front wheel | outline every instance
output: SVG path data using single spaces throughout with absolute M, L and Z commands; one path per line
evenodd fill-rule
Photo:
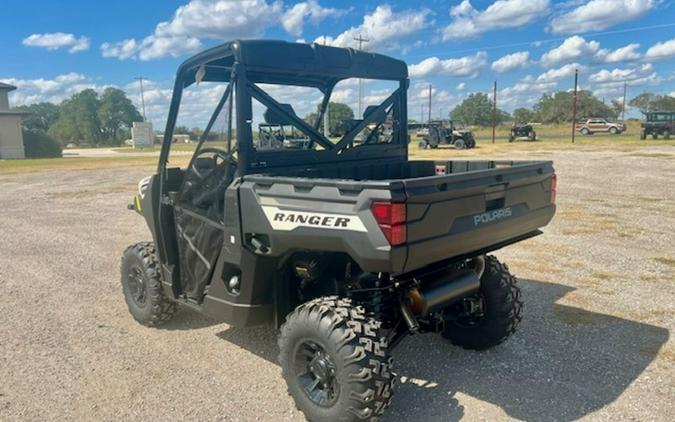
M 580 129 L 582 130 L 580 131 L 582 135 L 587 136 L 591 134 L 591 132 L 586 128 L 582 128 L 584 129 Z
M 520 290 L 516 285 L 517 280 L 509 271 L 507 265 L 500 263 L 494 256 L 485 256 L 485 267 L 480 282 L 479 292 L 473 297 L 468 298 L 458 304 L 446 309 L 446 323 L 442 336 L 447 339 L 453 344 L 471 350 L 483 350 L 491 348 L 503 342 L 515 332 L 522 317 L 522 303 Z
M 298 307 L 289 315 L 282 327 L 278 342 L 280 351 L 279 360 L 289 393 L 293 398 L 296 405 L 310 421 L 349 421 L 376 420 L 390 403 L 393 390 L 394 376 L 391 371 L 392 363 L 385 338 L 380 329 L 381 323 L 367 316 L 363 307 L 353 305 L 351 300 L 332 296 L 312 300 Z
M 610 127 L 609 132 L 610 134 L 615 135 L 618 133 L 618 129 L 615 127 Z
M 466 148 L 466 144 L 464 140 L 465 139 L 459 138 L 457 140 L 456 138 L 453 144 L 454 148 L 460 150 L 460 149 L 464 149 Z
M 155 253 L 155 245 L 151 242 L 142 242 L 128 247 L 123 253 L 121 265 L 121 280 L 124 297 L 130 312 L 135 319 L 143 325 L 156 326 L 163 324 L 172 318 L 177 309 L 177 304 L 165 296 L 162 287 L 159 265 Z

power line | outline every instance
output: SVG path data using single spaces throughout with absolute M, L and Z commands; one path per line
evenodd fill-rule
M 363 85 L 362 80 L 360 77 L 358 80 L 358 115 L 360 119 L 362 116 L 362 107 Z M 354 37 L 354 41 L 358 41 L 358 50 L 363 52 L 363 43 L 369 42 L 370 40 L 362 37 L 361 33 L 359 33 L 358 37 Z
M 553 38 L 532 40 L 514 43 L 502 44 L 456 50 L 452 50 L 452 53 L 464 53 L 478 51 L 492 50 L 499 49 L 548 43 L 563 41 L 570 37 L 557 37 Z M 591 33 L 572 34 L 575 35 L 590 37 L 598 37 L 650 30 L 666 28 L 671 27 L 675 27 L 675 23 L 668 23 L 666 24 L 659 24 L 632 28 L 628 28 L 621 30 L 608 31 Z M 406 57 L 412 57 L 425 56 L 424 52 L 419 54 L 406 55 Z M 425 32 L 424 30 L 417 33 Z

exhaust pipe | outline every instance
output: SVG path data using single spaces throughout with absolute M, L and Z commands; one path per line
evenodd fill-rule
M 478 291 L 480 287 L 480 276 L 472 270 L 467 272 L 444 279 L 439 280 L 430 285 L 411 289 L 408 294 L 410 300 L 412 312 L 417 315 L 426 316 L 427 314 L 436 312 Z

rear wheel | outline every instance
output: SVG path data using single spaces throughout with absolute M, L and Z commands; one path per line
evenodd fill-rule
M 667 140 L 670 139 L 671 134 L 670 131 L 664 131 L 663 134 L 663 138 Z
M 520 290 L 516 285 L 517 280 L 509 271 L 507 265 L 500 263 L 494 256 L 485 256 L 485 268 L 480 283 L 480 290 L 476 295 L 446 310 L 446 326 L 441 335 L 453 344 L 470 350 L 486 350 L 503 342 L 514 333 L 522 317 L 522 303 Z
M 296 405 L 310 421 L 345 421 L 376 420 L 390 403 L 395 376 L 391 373 L 392 363 L 385 339 L 380 330 L 381 323 L 367 316 L 363 307 L 352 305 L 351 300 L 332 296 L 315 299 L 300 306 L 288 316 L 282 327 L 279 339 L 280 361 L 283 376 Z
M 141 242 L 129 247 L 124 251 L 121 264 L 121 280 L 124 297 L 130 312 L 135 319 L 142 324 L 149 326 L 159 326 L 172 318 L 177 308 L 177 304 L 164 295 L 159 270 L 159 264 L 155 255 L 155 248 L 153 242 Z
M 613 135 L 615 135 L 619 132 L 618 131 L 616 127 L 610 127 L 609 129 L 609 133 Z
M 656 140 L 657 138 L 658 140 L 658 133 L 652 133 L 652 139 Z
M 425 141 L 420 141 L 418 144 L 418 148 L 423 149 L 427 148 L 427 144 L 428 145 Z
M 591 132 L 586 128 L 582 128 L 580 132 L 581 132 L 581 134 L 586 136 L 591 134 Z

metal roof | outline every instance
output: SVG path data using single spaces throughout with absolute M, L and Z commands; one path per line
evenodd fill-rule
M 231 75 L 229 70 L 235 61 L 243 67 L 249 80 L 258 83 L 267 83 L 322 87 L 331 86 L 343 79 L 353 78 L 399 80 L 407 78 L 408 70 L 405 62 L 384 55 L 346 48 L 272 40 L 235 40 L 204 51 L 185 61 L 179 69 L 179 75 L 183 75 L 185 86 L 193 83 L 198 70 L 203 64 L 206 71 L 201 81 L 227 81 Z
M 5 90 L 9 91 L 17 89 L 17 87 L 1 82 L 0 83 L 0 90 Z

